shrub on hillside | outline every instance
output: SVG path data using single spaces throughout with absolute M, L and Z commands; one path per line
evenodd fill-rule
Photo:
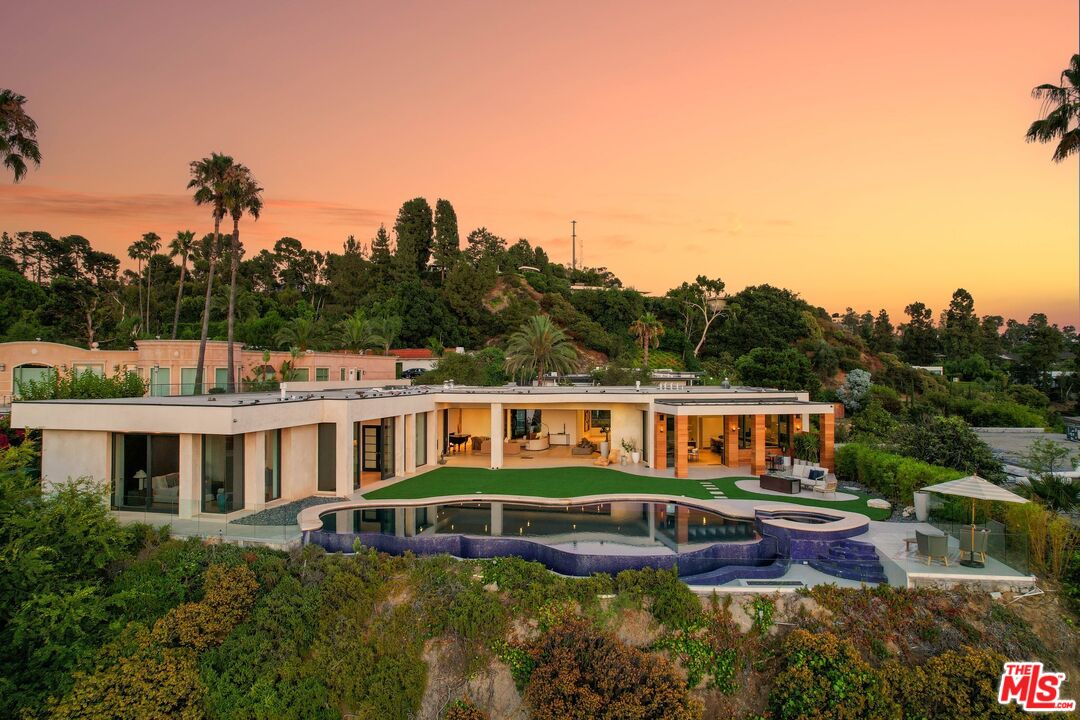
M 931 464 L 954 469 L 969 474 L 973 472 L 990 481 L 1001 482 L 1006 478 L 1000 461 L 995 458 L 989 446 L 977 436 L 968 424 L 961 418 L 936 416 L 919 423 L 901 424 L 894 433 L 891 443 L 893 449 L 900 454 Z
M 525 689 L 525 698 L 532 711 L 532 716 L 556 720 L 635 718 L 643 720 L 693 720 L 702 716 L 701 705 L 692 698 L 675 668 L 664 658 L 626 645 L 582 620 L 568 619 L 548 631 L 530 651 L 536 666 Z
M 821 720 L 879 720 L 900 717 L 900 710 L 892 700 L 890 688 L 884 679 L 865 662 L 850 642 L 827 632 L 814 634 L 800 629 L 792 632 L 785 641 L 780 658 L 781 666 L 769 695 L 769 706 L 777 720 L 803 720 L 809 718 Z
M 907 667 L 896 665 L 885 668 L 885 674 L 895 679 L 893 683 L 897 701 L 903 709 L 905 718 L 919 718 L 925 720 L 1000 720 L 1027 716 L 1015 704 L 1001 705 L 996 701 L 997 689 L 1006 657 L 987 649 L 965 647 L 959 651 L 950 650 L 931 658 L 921 666 Z
M 965 473 L 947 468 L 933 465 L 911 458 L 891 453 L 856 442 L 846 444 L 836 452 L 836 476 L 843 481 L 854 481 L 880 493 L 895 503 L 912 504 L 913 492 L 925 486 L 961 477 Z
M 489 720 L 489 715 L 474 704 L 468 698 L 457 700 L 449 705 L 442 716 L 442 720 Z

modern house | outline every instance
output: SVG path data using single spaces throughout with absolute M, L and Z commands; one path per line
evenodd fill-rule
M 0 405 L 8 405 L 18 394 L 19 383 L 40 380 L 52 371 L 63 373 L 71 369 L 90 370 L 107 376 L 126 370 L 134 372 L 149 382 L 149 394 L 153 396 L 192 395 L 218 388 L 224 389 L 228 376 L 228 349 L 225 341 L 207 342 L 204 364 L 204 387 L 197 391 L 194 385 L 199 343 L 193 340 L 139 340 L 128 350 L 103 350 L 82 348 L 53 342 L 33 341 L 0 343 Z M 294 358 L 289 352 L 249 349 L 238 343 L 234 345 L 234 363 L 238 383 L 247 378 L 262 380 L 281 380 L 281 369 L 286 362 L 291 368 L 289 381 L 354 382 L 364 380 L 393 380 L 397 359 L 393 356 L 365 355 L 343 352 L 305 352 Z
M 370 484 L 431 469 L 440 463 L 490 468 L 597 464 L 618 456 L 625 441 L 654 473 L 687 478 L 692 464 L 743 467 L 752 475 L 764 472 L 768 455 L 793 454 L 796 435 L 813 429 L 819 435 L 820 464 L 833 467 L 834 405 L 810 401 L 806 393 L 743 387 L 462 387 L 454 385 L 387 388 L 326 387 L 307 382 L 299 392 L 287 386 L 281 392 L 159 396 L 126 399 L 18 401 L 12 405 L 12 426 L 42 430 L 42 472 L 46 483 L 56 485 L 85 476 L 110 483 L 113 509 L 170 513 L 183 517 L 251 511 L 272 504 L 321 494 L 346 498 Z

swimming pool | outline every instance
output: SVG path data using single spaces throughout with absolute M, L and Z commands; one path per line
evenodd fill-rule
M 453 497 L 386 502 L 352 501 L 310 508 L 300 514 L 304 542 L 316 544 L 331 552 L 351 553 L 359 545 L 394 554 L 449 554 L 464 559 L 515 556 L 540 562 L 557 573 L 578 576 L 645 568 L 675 568 L 688 584 L 718 584 L 739 578 L 775 578 L 783 575 L 791 563 L 820 559 L 834 544 L 866 531 L 866 517 L 839 511 L 771 504 L 751 508 L 723 502 L 627 495 L 572 500 L 535 498 L 527 501 L 515 496 Z

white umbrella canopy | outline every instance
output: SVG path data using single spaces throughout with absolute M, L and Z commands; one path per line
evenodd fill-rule
M 972 498 L 978 500 L 996 501 L 1018 503 L 1026 503 L 1028 500 L 976 475 L 966 477 L 929 486 L 923 487 L 921 491 Z

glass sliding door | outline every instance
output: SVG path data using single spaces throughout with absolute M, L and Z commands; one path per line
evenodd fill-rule
M 395 461 L 396 463 L 395 450 L 395 418 L 391 417 L 382 419 L 381 444 L 381 476 L 383 480 L 392 477 L 396 474 Z
M 318 449 L 317 466 L 317 491 L 322 492 L 336 492 L 336 423 L 319 423 L 317 434 Z
M 281 429 L 265 431 L 264 468 L 264 503 L 279 499 L 281 495 Z
M 202 435 L 202 461 L 203 471 L 202 494 L 202 511 L 208 513 L 227 513 L 242 509 L 244 505 L 244 448 L 243 435 Z
M 363 472 L 377 472 L 382 473 L 381 441 L 382 431 L 381 425 L 362 425 L 362 466 Z
M 157 435 L 130 433 L 114 433 L 113 438 L 112 477 L 112 508 L 119 510 L 137 510 L 176 514 L 178 510 L 180 485 L 179 468 L 179 435 Z

